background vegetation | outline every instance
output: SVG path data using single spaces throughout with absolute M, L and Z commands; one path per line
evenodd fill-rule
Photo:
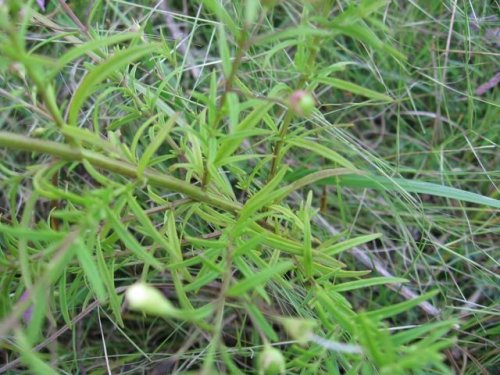
M 489 374 L 499 367 L 498 335 L 499 155 L 498 55 L 499 5 L 496 1 L 274 0 L 127 1 L 123 0 L 67 1 L 3 1 L 0 7 L 0 373 L 18 374 L 263 373 L 318 374 Z M 154 300 L 145 306 L 129 288 L 134 283 Z

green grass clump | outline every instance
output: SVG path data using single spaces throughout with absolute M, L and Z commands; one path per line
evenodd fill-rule
M 160 2 L 115 0 L 31 2 L 0 0 L 0 374 L 153 374 L 188 373 L 211 374 L 462 374 L 493 373 L 498 364 L 498 215 L 500 207 L 498 180 L 499 108 L 494 84 L 498 22 L 492 2 L 351 0 L 232 1 L 212 0 Z

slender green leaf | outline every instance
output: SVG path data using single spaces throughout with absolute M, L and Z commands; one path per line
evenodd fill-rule
M 273 199 L 280 200 L 284 198 L 290 194 L 294 191 L 298 190 L 306 186 L 311 185 L 322 180 L 330 178 L 334 176 L 338 176 L 346 174 L 351 174 L 353 170 L 342 168 L 336 169 L 330 169 L 322 170 L 317 172 L 311 173 L 295 181 L 288 185 L 281 188 L 273 194 Z
M 203 5 L 211 11 L 211 12 L 215 13 L 221 22 L 230 29 L 231 33 L 236 37 L 238 34 L 238 30 L 239 30 L 238 26 L 235 22 L 233 17 L 228 13 L 226 9 L 220 1 L 216 0 L 203 0 Z
M 313 259 L 311 237 L 312 239 L 310 220 L 310 215 L 312 200 L 312 190 L 308 194 L 306 202 L 303 209 L 303 241 L 304 247 L 303 264 L 305 271 L 306 277 L 311 278 L 313 275 Z
M 51 74 L 54 75 L 72 61 L 84 55 L 99 49 L 115 44 L 129 40 L 139 36 L 141 34 L 135 33 L 123 33 L 118 35 L 107 36 L 101 39 L 95 39 L 72 48 L 57 59 L 57 66 Z
M 261 271 L 255 274 L 251 277 L 238 282 L 229 288 L 227 295 L 233 297 L 237 297 L 250 290 L 256 288 L 256 287 L 265 283 L 272 278 L 289 270 L 294 266 L 293 262 L 289 261 L 279 263 Z
M 161 145 L 174 126 L 178 117 L 178 113 L 169 119 L 166 124 L 161 124 L 161 127 L 159 131 L 154 137 L 145 150 L 139 161 L 138 166 L 138 174 L 141 175 L 144 171 L 150 162 L 151 158 Z
M 486 196 L 466 191 L 443 185 L 426 182 L 412 180 L 399 178 L 387 178 L 382 176 L 364 175 L 350 175 L 339 177 L 340 185 L 355 188 L 371 188 L 377 190 L 399 191 L 403 190 L 412 193 L 417 193 L 426 194 L 478 204 L 498 208 L 500 208 L 500 200 L 491 198 Z
M 429 323 L 394 334 L 392 339 L 393 339 L 395 345 L 404 345 L 410 343 L 410 342 L 419 338 L 425 337 L 429 332 L 437 330 L 444 330 L 443 334 L 452 328 L 457 324 L 457 320 L 448 320 L 439 322 Z
M 381 237 L 383 235 L 380 233 L 376 233 L 374 234 L 366 235 L 357 237 L 338 243 L 334 245 L 321 250 L 322 252 L 331 256 L 332 255 L 338 254 L 342 252 L 355 247 L 372 241 L 376 239 Z
M 74 246 L 76 246 L 76 254 L 78 259 L 87 279 L 89 282 L 98 299 L 101 303 L 105 301 L 106 297 L 106 293 L 102 277 L 99 273 L 98 269 L 99 270 L 94 261 L 91 250 L 85 245 L 81 238 L 79 238 L 75 241 Z
M 352 163 L 336 152 L 327 147 L 324 146 L 317 142 L 313 142 L 305 139 L 301 139 L 297 138 L 286 142 L 300 148 L 306 149 L 323 157 L 333 162 L 338 164 L 343 167 L 353 170 L 358 169 Z
M 243 138 L 237 135 L 241 132 L 252 130 L 260 122 L 265 115 L 271 108 L 274 104 L 271 102 L 263 102 L 258 104 L 254 110 L 244 119 L 240 122 L 235 130 L 231 133 L 231 137 L 223 140 L 218 152 L 215 158 L 215 164 L 218 165 L 222 164 L 223 159 L 232 155 L 236 151 L 243 141 Z
M 248 199 L 243 207 L 240 212 L 240 216 L 239 221 L 242 222 L 249 218 L 252 214 L 271 202 L 273 198 L 272 194 L 283 178 L 286 172 L 286 168 L 282 168 L 265 186 L 253 195 Z
M 365 313 L 368 317 L 376 319 L 384 319 L 401 313 L 406 311 L 431 298 L 439 293 L 437 289 L 436 291 L 432 291 L 412 299 L 394 305 L 390 305 L 377 310 L 372 311 Z
M 164 266 L 141 246 L 122 223 L 111 209 L 106 208 L 107 215 L 109 222 L 118 236 L 127 248 L 136 256 L 141 260 L 159 270 L 163 270 Z
M 278 341 L 279 339 L 272 326 L 267 320 L 263 314 L 258 307 L 253 304 L 249 303 L 246 306 L 248 312 L 252 317 L 252 319 L 256 321 L 269 340 L 273 341 Z
M 58 232 L 50 230 L 41 230 L 19 227 L 14 227 L 10 226 L 0 223 L 0 233 L 3 233 L 28 240 L 33 240 L 50 241 L 59 240 L 65 237 L 68 234 L 64 232 Z
M 329 289 L 337 292 L 341 292 L 373 286 L 387 284 L 392 284 L 396 283 L 397 284 L 407 282 L 409 281 L 403 278 L 389 277 L 375 277 L 373 278 L 364 279 L 337 284 L 330 288 Z
M 349 333 L 353 334 L 355 330 L 355 326 L 353 322 L 354 312 L 347 307 L 341 302 L 336 301 L 331 298 L 336 295 L 333 293 L 327 294 L 326 291 L 318 290 L 317 295 L 317 304 L 320 304 L 341 327 Z
M 379 100 L 385 102 L 392 102 L 393 100 L 390 96 L 371 90 L 348 81 L 343 80 L 335 78 L 327 77 L 320 77 L 317 81 L 335 88 L 346 91 L 366 97 L 372 99 Z
M 331 37 L 332 32 L 327 30 L 315 29 L 305 25 L 298 25 L 294 27 L 281 30 L 266 34 L 263 34 L 256 37 L 254 43 L 260 45 L 264 45 L 272 42 L 279 41 L 284 39 L 288 39 L 296 42 L 297 44 L 302 42 L 299 37 L 307 36 L 312 37 L 325 37 L 323 38 Z
M 68 111 L 68 121 L 69 125 L 76 125 L 79 112 L 85 101 L 97 88 L 97 85 L 111 75 L 135 61 L 153 52 L 158 51 L 160 45 L 154 44 L 143 45 L 132 47 L 128 49 L 117 52 L 112 56 L 93 68 L 82 80 L 72 98 Z

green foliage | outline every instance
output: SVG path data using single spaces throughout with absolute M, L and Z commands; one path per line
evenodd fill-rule
M 381 0 L 240 1 L 206 0 L 164 3 L 154 7 L 147 1 L 52 2 L 44 12 L 36 2 L 0 1 L 0 326 L 1 372 L 46 374 L 57 373 L 174 373 L 413 374 L 449 374 L 464 367 L 470 375 L 482 367 L 494 369 L 497 354 L 487 346 L 496 339 L 495 255 L 500 203 L 494 152 L 498 140 L 498 107 L 493 98 L 473 91 L 477 83 L 495 70 L 488 42 L 472 28 L 493 10 L 485 5 L 429 2 L 423 5 Z M 435 36 L 415 37 L 415 29 Z M 478 13 L 474 22 L 466 15 Z

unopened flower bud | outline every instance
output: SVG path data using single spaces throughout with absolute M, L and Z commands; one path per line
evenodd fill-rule
M 257 363 L 257 369 L 259 375 L 278 375 L 285 374 L 285 359 L 281 351 L 266 344 L 263 351 L 259 355 Z
M 142 312 L 146 314 L 161 316 L 170 316 L 175 313 L 176 309 L 159 290 L 145 283 L 140 282 L 135 284 L 134 284 L 127 289 L 125 296 L 128 303 L 128 307 L 133 310 Z
M 291 110 L 297 115 L 301 117 L 307 117 L 311 115 L 316 105 L 316 101 L 310 92 L 303 90 L 296 90 L 290 95 L 289 100 L 289 105 Z
M 313 330 L 316 326 L 316 322 L 312 320 L 303 319 L 299 318 L 281 318 L 280 321 L 287 333 L 292 339 L 297 340 L 300 345 L 305 345 L 311 338 L 313 334 Z

